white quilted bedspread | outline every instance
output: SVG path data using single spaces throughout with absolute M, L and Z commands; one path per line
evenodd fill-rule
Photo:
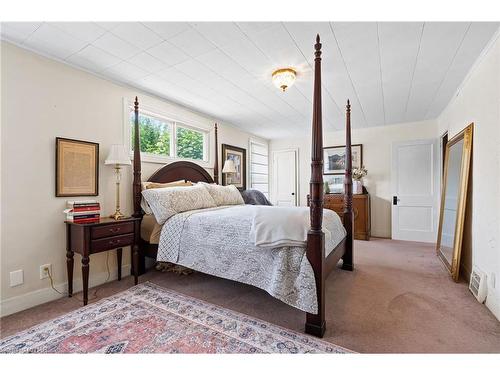
M 248 205 L 238 205 L 197 210 L 177 214 L 166 221 L 162 228 L 157 257 L 157 261 L 172 262 L 205 273 L 255 286 L 264 290 L 277 299 L 306 312 L 317 313 L 317 303 L 315 282 L 312 268 L 307 258 L 305 247 L 290 247 L 264 248 L 253 245 L 250 239 L 254 206 Z M 325 238 L 326 256 L 330 253 L 347 234 L 339 219 L 333 221 L 329 215 L 324 215 L 323 225 L 332 235 Z

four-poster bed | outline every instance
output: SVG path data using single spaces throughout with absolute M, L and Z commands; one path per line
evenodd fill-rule
M 310 228 L 307 234 L 306 256 L 312 270 L 316 289 L 317 307 L 317 313 L 306 312 L 306 320 L 305 331 L 313 335 L 322 337 L 326 329 L 325 314 L 325 281 L 328 275 L 335 267 L 340 259 L 343 260 L 342 269 L 353 270 L 353 227 L 352 194 L 350 105 L 348 100 L 346 110 L 346 152 L 345 175 L 345 203 L 343 219 L 346 235 L 334 248 L 325 250 L 325 234 L 323 230 L 323 157 L 322 122 L 321 83 L 321 44 L 318 34 L 316 38 L 315 51 L 315 62 L 312 131 L 310 197 Z M 193 182 L 218 183 L 218 161 L 217 124 L 215 124 L 215 153 L 214 178 L 204 169 L 195 163 L 184 161 L 175 162 L 162 167 L 149 178 L 149 182 L 165 183 L 177 181 L 181 179 Z M 133 186 L 134 208 L 134 217 L 142 218 L 144 214 L 141 208 L 141 163 L 139 129 L 139 104 L 136 96 L 134 108 L 135 113 L 134 150 L 134 175 Z M 142 239 L 140 244 L 133 247 L 133 271 L 136 285 L 138 281 L 138 275 L 144 271 L 145 257 L 157 258 L 158 246 Z

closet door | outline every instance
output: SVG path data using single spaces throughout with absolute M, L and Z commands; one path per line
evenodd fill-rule
M 297 150 L 285 150 L 281 151 L 273 151 L 273 204 L 280 206 L 296 206 L 298 201 L 297 200 Z
M 439 193 L 439 182 L 438 149 L 436 139 L 420 140 L 393 143 L 392 150 L 392 171 L 391 175 L 392 185 L 392 239 L 427 242 L 435 242 L 437 235 L 437 204 Z

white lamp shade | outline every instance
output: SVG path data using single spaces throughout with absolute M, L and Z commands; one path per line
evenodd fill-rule
M 222 171 L 222 173 L 236 173 L 236 170 L 235 165 L 233 160 L 229 159 L 225 161 Z
M 112 144 L 109 153 L 105 161 L 105 165 L 131 165 L 131 163 L 130 159 L 125 151 L 124 145 Z

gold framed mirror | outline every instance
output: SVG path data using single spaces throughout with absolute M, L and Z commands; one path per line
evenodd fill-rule
M 454 281 L 458 281 L 459 276 L 460 260 L 464 227 L 465 213 L 467 202 L 467 193 L 472 151 L 473 124 L 471 124 L 447 142 L 445 155 L 443 180 L 441 198 L 440 217 L 439 222 L 437 244 L 436 248 L 437 254 L 449 270 Z

